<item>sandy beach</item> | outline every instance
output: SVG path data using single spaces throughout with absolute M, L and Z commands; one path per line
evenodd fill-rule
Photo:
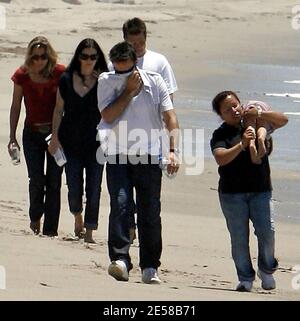
M 299 171 L 276 168 L 272 168 L 275 208 L 279 213 L 276 223 L 276 255 L 279 259 L 280 267 L 276 273 L 277 289 L 273 291 L 266 291 L 261 288 L 259 280 L 255 280 L 253 293 L 241 293 L 234 291 L 237 281 L 236 274 L 231 256 L 229 235 L 219 205 L 217 192 L 218 176 L 216 163 L 210 158 L 205 158 L 203 174 L 195 176 L 186 176 L 184 163 L 175 181 L 164 179 L 162 194 L 163 247 L 160 271 L 162 282 L 160 286 L 142 285 L 138 265 L 138 241 L 130 248 L 134 265 L 129 282 L 117 282 L 106 273 L 109 261 L 107 246 L 107 232 L 109 208 L 109 199 L 104 176 L 102 188 L 99 228 L 95 234 L 97 245 L 90 245 L 72 239 L 73 219 L 68 210 L 66 184 L 63 176 L 62 205 L 58 238 L 34 236 L 29 228 L 28 207 L 28 181 L 24 155 L 19 166 L 13 166 L 7 153 L 9 129 L 9 111 L 12 93 L 12 84 L 10 78 L 16 68 L 23 63 L 27 43 L 38 34 L 46 35 L 59 54 L 60 63 L 67 64 L 79 41 L 87 37 L 96 38 L 105 53 L 117 42 L 122 40 L 121 26 L 126 19 L 135 16 L 141 17 L 146 21 L 149 31 L 148 47 L 167 56 L 175 72 L 179 88 L 175 101 L 197 93 L 197 97 L 212 98 L 213 93 L 238 84 L 231 77 L 232 71 L 227 68 L 217 68 L 206 61 L 231 62 L 299 66 L 300 32 L 291 28 L 293 0 L 266 1 L 199 1 L 195 0 L 129 1 L 125 4 L 92 0 L 66 1 L 54 0 L 48 3 L 36 0 L 23 0 L 0 1 L 6 10 L 6 28 L 0 31 L 0 88 L 2 107 L 0 111 L 0 238 L 0 264 L 6 271 L 6 289 L 2 289 L 0 280 L 0 300 L 176 300 L 180 301 L 193 300 L 278 300 L 291 301 L 300 300 L 300 289 L 293 288 L 292 281 L 297 275 L 293 268 L 300 265 L 300 221 L 283 219 L 284 215 L 297 200 L 297 193 L 291 194 L 284 187 L 299 185 L 300 175 Z M 251 239 L 252 254 L 255 269 L 257 253 L 256 239 L 252 232 Z M 185 108 L 177 108 L 179 120 L 190 117 Z M 18 126 L 18 138 L 20 143 L 24 116 L 24 108 Z M 219 123 L 218 118 L 208 111 L 202 113 L 203 117 L 215 117 L 215 128 Z M 239 76 L 245 83 L 248 79 L 246 74 Z M 201 103 L 196 109 L 202 110 Z

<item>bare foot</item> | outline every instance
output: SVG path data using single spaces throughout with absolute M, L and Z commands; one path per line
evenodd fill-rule
M 259 156 L 258 155 L 257 149 L 256 148 L 255 143 L 251 142 L 249 146 L 250 155 L 251 157 L 251 161 L 255 164 L 261 164 L 261 160 Z
M 84 237 L 84 241 L 87 243 L 89 243 L 96 244 L 96 243 L 92 236 L 93 230 L 87 229 L 86 228 L 86 232 Z
M 136 229 L 134 228 L 130 228 L 130 243 L 133 244 L 133 243 L 136 238 Z
M 81 213 L 75 215 L 75 225 L 74 230 L 75 236 L 80 237 L 78 238 L 83 238 L 85 233 L 84 232 L 83 220 L 82 215 Z
M 33 222 L 30 223 L 30 228 L 34 233 L 34 234 L 38 235 L 40 232 L 40 219 L 39 221 Z
M 267 151 L 266 150 L 265 142 L 264 139 L 260 138 L 258 138 L 258 156 L 261 158 L 265 156 Z
M 75 236 L 79 238 L 80 239 L 86 238 L 85 237 L 85 230 L 83 228 L 81 229 L 76 230 L 76 227 L 74 231 Z

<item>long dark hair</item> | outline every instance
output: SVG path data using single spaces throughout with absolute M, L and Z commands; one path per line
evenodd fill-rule
M 94 67 L 94 70 L 100 73 L 103 72 L 108 71 L 107 63 L 103 52 L 99 45 L 95 40 L 90 38 L 86 38 L 79 43 L 77 47 L 69 65 L 67 68 L 67 72 L 72 73 L 76 71 L 82 80 L 83 81 L 84 81 L 84 77 L 81 73 L 81 64 L 79 58 L 80 55 L 84 49 L 89 48 L 93 48 L 96 50 L 98 57 L 97 61 Z

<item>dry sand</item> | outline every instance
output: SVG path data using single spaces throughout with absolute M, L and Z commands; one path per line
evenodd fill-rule
M 256 280 L 254 292 L 249 294 L 235 292 L 236 275 L 231 257 L 229 237 L 219 206 L 216 189 L 218 180 L 217 167 L 211 160 L 206 160 L 204 174 L 197 176 L 185 176 L 183 167 L 176 180 L 164 180 L 162 198 L 163 239 L 164 243 L 160 273 L 163 284 L 150 287 L 141 283 L 138 265 L 138 244 L 134 245 L 131 250 L 134 266 L 129 283 L 119 283 L 107 275 L 108 258 L 107 249 L 107 221 L 109 210 L 109 200 L 104 178 L 101 204 L 99 229 L 95 234 L 97 245 L 87 246 L 81 242 L 63 240 L 73 231 L 73 219 L 68 212 L 65 184 L 62 189 L 62 208 L 58 239 L 33 236 L 29 229 L 27 175 L 23 157 L 21 165 L 15 167 L 11 164 L 6 151 L 9 130 L 8 119 L 12 90 L 10 76 L 22 61 L 28 41 L 39 33 L 47 36 L 58 51 L 61 62 L 67 64 L 78 42 L 86 37 L 95 37 L 106 53 L 121 37 L 121 26 L 124 20 L 133 16 L 139 16 L 146 20 L 149 30 L 148 47 L 163 53 L 168 57 L 175 71 L 181 94 L 199 88 L 199 92 L 205 92 L 206 85 L 205 78 L 222 72 L 205 65 L 206 59 L 264 63 L 271 59 L 274 64 L 296 64 L 299 59 L 299 44 L 296 44 L 297 34 L 291 27 L 293 1 L 177 1 L 135 1 L 135 5 L 105 3 L 89 0 L 82 0 L 76 5 L 69 1 L 29 1 L 13 0 L 4 4 L 7 14 L 7 29 L 0 31 L 0 55 L 1 73 L 0 87 L 2 107 L 0 111 L 0 169 L 1 173 L 0 190 L 0 264 L 6 268 L 6 290 L 0 290 L 0 300 L 300 300 L 300 290 L 293 290 L 291 283 L 293 278 L 292 267 L 300 264 L 300 225 L 279 221 L 277 225 L 276 246 L 281 268 L 276 274 L 278 288 L 274 291 L 263 291 Z M 299 182 L 299 173 L 273 170 L 273 176 L 278 180 L 288 178 Z M 256 265 L 256 241 L 253 235 L 251 239 L 253 260 Z M 21 136 L 22 118 L 17 136 Z

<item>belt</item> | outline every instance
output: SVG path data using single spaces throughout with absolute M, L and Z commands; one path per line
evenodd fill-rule
M 52 125 L 51 123 L 49 124 L 26 124 L 26 126 L 25 127 L 29 129 L 33 132 L 37 132 L 43 134 L 44 134 L 48 133 L 52 131 Z

